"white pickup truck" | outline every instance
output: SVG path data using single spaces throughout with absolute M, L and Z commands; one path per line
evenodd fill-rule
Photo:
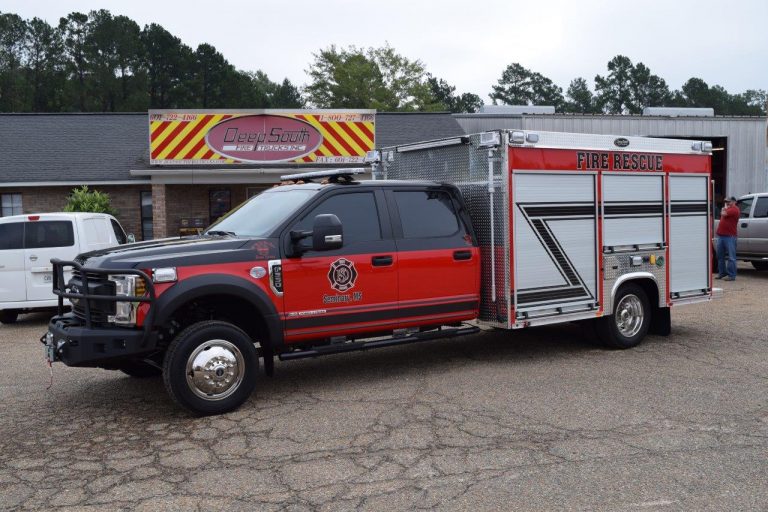
M 45 213 L 41 214 L 18 215 L 0 218 L 0 323 L 14 323 L 20 313 L 55 307 L 58 301 L 52 292 L 51 258 L 74 259 L 77 254 L 127 243 L 129 238 L 117 220 L 110 215 L 99 213 Z

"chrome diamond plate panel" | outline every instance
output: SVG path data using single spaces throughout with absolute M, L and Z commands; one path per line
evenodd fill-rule
M 658 303 L 662 305 L 666 304 L 667 291 L 666 286 L 666 260 L 661 267 L 644 260 L 640 265 L 632 266 L 632 256 L 648 257 L 652 255 L 665 257 L 664 251 L 658 250 L 642 251 L 609 255 L 604 255 L 604 315 L 610 315 L 613 311 L 613 293 L 615 285 L 625 276 L 633 277 L 629 274 L 639 273 L 650 274 L 655 278 L 659 292 Z

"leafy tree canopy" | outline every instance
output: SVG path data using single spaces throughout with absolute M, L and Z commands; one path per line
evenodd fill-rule
M 371 108 L 379 110 L 400 111 L 422 111 L 439 110 L 441 106 L 432 95 L 423 63 L 418 60 L 413 61 L 399 54 L 388 45 L 380 48 L 359 48 L 352 46 L 340 49 L 333 45 L 313 55 L 314 60 L 306 70 L 312 82 L 305 87 L 305 93 L 310 103 L 321 108 Z

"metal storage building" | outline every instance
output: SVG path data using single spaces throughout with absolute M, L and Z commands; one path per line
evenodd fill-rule
M 715 150 L 713 154 L 713 177 L 716 183 L 716 193 L 718 201 L 725 195 L 739 195 L 768 190 L 768 131 L 765 117 L 698 116 L 624 115 L 542 114 L 501 113 L 496 108 L 493 113 L 459 114 L 454 116 L 466 133 L 475 133 L 493 129 L 518 129 L 546 131 L 664 137 L 711 141 Z M 680 114 L 682 109 L 676 109 L 673 113 Z

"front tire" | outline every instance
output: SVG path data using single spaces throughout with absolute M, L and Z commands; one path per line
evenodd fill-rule
M 638 345 L 645 337 L 649 329 L 651 318 L 651 312 L 649 300 L 644 290 L 636 284 L 628 283 L 621 286 L 617 292 L 614 301 L 614 314 L 597 319 L 596 329 L 600 340 L 610 348 L 627 349 Z
M 12 310 L 0 310 L 0 323 L 7 324 L 11 324 L 16 322 L 19 314 L 18 311 Z
M 175 402 L 184 408 L 198 415 L 212 415 L 225 413 L 237 408 L 249 398 L 255 388 L 258 365 L 258 356 L 254 345 L 246 333 L 230 323 L 219 321 L 206 321 L 191 325 L 181 332 L 171 343 L 165 356 L 163 366 L 163 376 L 166 389 Z
M 753 261 L 751 262 L 754 268 L 759 271 L 763 271 L 768 270 L 768 262 L 764 261 Z

